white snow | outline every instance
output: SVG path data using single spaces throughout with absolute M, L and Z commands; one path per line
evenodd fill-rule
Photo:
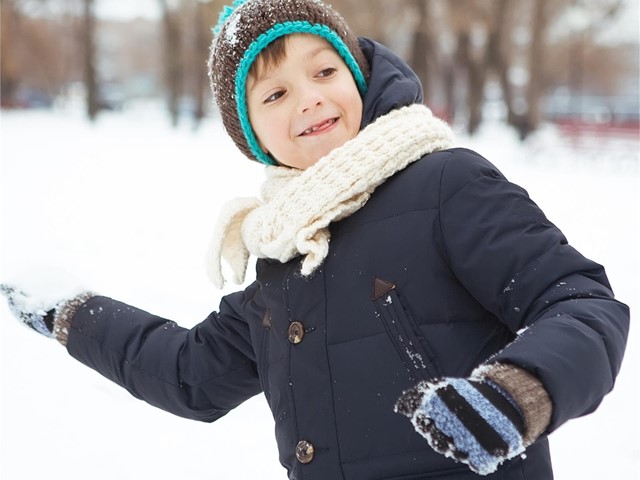
M 229 24 L 226 30 L 225 37 L 226 40 L 229 45 L 234 46 L 238 41 L 237 34 L 238 36 L 239 22 L 242 16 L 236 12 L 231 20 L 229 20 Z
M 36 314 L 44 317 L 49 309 L 54 308 L 57 302 L 49 303 L 36 296 L 31 296 L 26 294 L 18 288 L 14 290 L 9 284 L 7 291 L 10 293 L 12 303 L 17 311 L 27 314 Z
M 9 287 L 15 287 L 16 293 L 13 297 L 17 308 L 25 312 L 44 313 L 54 308 L 61 299 L 70 299 L 91 289 L 83 286 L 81 281 L 70 274 L 68 270 L 31 266 L 16 274 L 10 279 L 3 276 L 1 281 L 5 280 L 9 283 Z M 54 283 L 50 279 L 55 279 Z
M 84 286 L 191 327 L 206 317 L 217 305 L 222 292 L 216 292 L 206 277 L 204 257 L 220 206 L 233 197 L 254 195 L 263 177 L 261 166 L 243 159 L 215 120 L 208 120 L 197 133 L 185 127 L 173 131 L 156 107 L 131 109 L 122 114 L 104 114 L 94 126 L 87 124 L 79 112 L 1 112 L 1 281 L 22 280 L 54 285 L 65 274 L 81 279 Z M 1 389 L 0 474 L 1 479 L 64 478 L 68 480 L 210 479 L 286 479 L 286 473 L 278 463 L 271 416 L 263 396 L 257 396 L 211 426 L 178 418 L 150 407 L 71 359 L 59 345 L 20 326 L 3 302 L 0 306 Z M 511 179 L 524 187 L 581 252 L 606 266 L 618 297 L 638 309 L 638 139 L 570 145 L 548 127 L 523 147 L 505 127 L 490 124 L 475 139 L 460 138 L 461 143 L 481 151 Z M 550 437 L 557 480 L 638 479 L 640 454 L 638 418 L 640 365 L 637 328 L 633 328 L 626 358 L 616 386 L 595 414 L 567 423 Z

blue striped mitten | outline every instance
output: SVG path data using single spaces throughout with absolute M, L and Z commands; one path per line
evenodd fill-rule
M 446 456 L 469 465 L 471 470 L 481 475 L 486 475 L 495 471 L 502 462 L 523 453 L 526 446 L 523 438 L 525 430 L 523 415 L 515 402 L 507 392 L 495 383 L 485 379 L 446 378 L 435 382 L 421 382 L 415 387 L 403 393 L 396 406 L 396 411 L 410 418 L 417 432 L 423 436 L 434 450 Z

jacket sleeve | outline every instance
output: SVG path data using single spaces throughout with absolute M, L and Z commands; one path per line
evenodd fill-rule
M 447 256 L 453 272 L 468 291 L 489 311 L 507 325 L 516 336 L 514 341 L 487 361 L 512 364 L 528 371 L 541 380 L 554 404 L 549 432 L 568 420 L 592 412 L 612 388 L 623 357 L 629 326 L 629 312 L 627 306 L 615 300 L 603 267 L 586 258 L 570 246 L 560 230 L 551 223 L 523 189 L 507 181 L 494 166 L 473 151 L 455 150 L 443 169 L 441 181 L 440 223 Z
M 216 420 L 247 399 L 261 391 L 247 321 L 242 317 L 251 307 L 255 284 L 246 290 L 224 297 L 220 305 L 220 312 L 215 312 L 191 330 L 179 327 L 176 323 L 106 297 L 96 296 L 83 303 L 73 316 L 66 349 L 75 358 L 126 389 L 134 396 L 171 413 L 187 418 L 210 422 Z

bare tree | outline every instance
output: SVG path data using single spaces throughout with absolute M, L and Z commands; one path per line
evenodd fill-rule
M 20 15 L 16 8 L 14 0 L 3 0 L 2 13 L 0 17 L 1 26 L 0 24 L 0 88 L 2 96 L 2 106 L 13 106 L 16 102 L 15 97 L 19 82 L 20 72 L 20 61 L 15 48 L 10 48 L 16 41 L 18 25 L 20 21 Z
M 500 86 L 503 101 L 507 111 L 507 118 L 515 120 L 514 94 L 509 78 L 509 72 L 511 65 L 507 52 L 506 41 L 513 32 L 514 26 L 510 13 L 513 0 L 493 0 L 489 2 L 483 2 L 475 6 L 475 17 L 480 23 L 475 27 L 482 29 L 485 40 L 475 58 L 468 56 L 468 87 L 469 97 L 467 102 L 468 108 L 468 114 L 467 131 L 471 134 L 475 133 L 482 122 L 482 112 L 485 100 L 485 94 L 487 83 L 493 76 Z
M 425 103 L 430 104 L 432 69 L 435 70 L 434 66 L 435 48 L 432 32 L 434 23 L 432 18 L 429 0 L 413 0 L 412 4 L 416 17 L 416 26 L 413 33 L 411 48 L 411 55 L 409 62 L 422 83 L 425 94 Z
M 383 42 L 386 40 L 386 30 L 390 23 L 393 24 L 393 19 L 390 15 L 389 6 L 393 7 L 396 11 L 402 10 L 403 5 L 398 6 L 398 1 L 390 2 L 387 0 L 368 0 L 364 2 L 361 0 L 333 0 L 331 3 L 336 10 L 342 14 L 347 22 L 355 33 L 360 36 L 365 36 Z
M 179 106 L 182 84 L 182 75 L 181 36 L 179 9 L 179 2 L 175 0 L 159 0 L 162 13 L 162 22 L 164 42 L 164 53 L 165 81 L 167 93 L 167 103 L 171 121 L 174 126 L 178 125 L 179 115 Z
M 98 85 L 96 67 L 96 44 L 95 39 L 96 25 L 96 21 L 94 9 L 95 5 L 94 0 L 84 0 L 82 40 L 84 47 L 84 82 L 86 93 L 86 112 L 89 119 L 94 122 L 99 110 L 99 100 Z
M 529 79 L 526 92 L 526 100 L 527 110 L 524 118 L 520 126 L 520 134 L 523 139 L 539 127 L 541 119 L 541 100 L 546 88 L 544 75 L 545 73 L 544 65 L 546 33 L 549 25 L 550 16 L 549 0 L 535 0 L 533 3 L 533 9 L 531 23 L 531 40 L 529 49 L 528 66 L 528 71 Z
M 208 58 L 210 45 L 212 40 L 212 29 L 217 23 L 219 13 L 225 4 L 225 0 L 196 0 L 196 7 L 194 10 L 194 35 L 193 39 L 194 49 L 194 59 L 192 62 L 192 73 L 194 80 L 194 110 L 193 114 L 196 128 L 205 115 L 206 111 L 206 100 L 210 99 L 208 75 L 206 68 L 206 59 Z
M 515 107 L 514 89 L 509 77 L 509 72 L 512 65 L 510 58 L 512 48 L 510 48 L 511 38 L 513 36 L 514 26 L 513 12 L 514 14 L 513 2 L 508 0 L 497 0 L 494 9 L 494 15 L 496 28 L 492 29 L 489 45 L 490 62 L 494 71 L 497 76 L 501 91 L 503 100 L 507 114 L 507 123 L 511 125 L 517 125 L 519 116 Z
M 447 8 L 446 13 L 456 44 L 450 73 L 446 73 L 448 81 L 458 86 L 458 95 L 463 95 L 465 99 L 467 131 L 472 134 L 476 131 L 482 120 L 482 108 L 484 101 L 485 86 L 491 59 L 491 51 L 494 47 L 496 35 L 491 33 L 492 27 L 490 23 L 491 3 L 468 0 L 453 0 L 446 3 Z M 461 102 L 456 99 L 456 93 L 451 86 L 447 94 L 452 111 Z M 455 82 L 456 76 L 465 78 L 463 82 Z
M 196 4 L 194 24 L 195 24 L 195 36 L 194 38 L 196 57 L 194 72 L 195 81 L 194 92 L 195 107 L 194 110 L 194 120 L 197 126 L 205 114 L 205 98 L 208 85 L 206 72 L 204 67 L 205 65 L 206 52 L 210 42 L 210 28 L 212 17 L 210 13 L 212 3 L 209 1 L 198 0 Z

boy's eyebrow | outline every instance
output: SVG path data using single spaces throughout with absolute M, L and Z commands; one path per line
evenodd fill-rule
M 334 48 L 329 45 L 321 45 L 311 51 L 307 56 L 308 59 L 311 59 L 320 53 L 325 50 L 330 50 L 331 52 Z
M 305 56 L 307 61 L 312 59 L 320 53 L 326 50 L 332 51 L 334 49 L 329 45 L 322 45 L 312 50 L 307 54 Z M 267 73 L 263 73 L 255 77 L 251 83 L 249 87 L 250 90 L 254 88 L 261 83 L 270 79 L 271 78 Z M 267 68 L 263 70 L 268 70 Z
M 270 79 L 271 77 L 267 75 L 263 74 L 261 74 L 256 77 L 251 77 L 247 78 L 247 84 L 248 90 L 252 90 L 256 87 L 261 83 Z

